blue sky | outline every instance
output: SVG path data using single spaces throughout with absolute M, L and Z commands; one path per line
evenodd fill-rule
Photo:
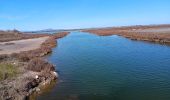
M 55 29 L 80 28 L 98 27 L 117 26 L 133 25 L 152 24 L 170 24 L 170 0 L 0 0 L 0 29 L 13 29 L 15 28 L 21 30 L 36 30 L 52 28 Z

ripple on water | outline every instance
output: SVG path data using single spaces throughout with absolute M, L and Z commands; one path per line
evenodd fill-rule
M 57 68 L 60 72 L 60 79 L 63 82 L 59 82 L 51 91 L 40 96 L 36 99 L 43 100 L 105 100 L 165 100 L 169 100 L 170 98 L 170 47 L 162 45 L 144 42 L 138 41 L 133 41 L 122 37 L 116 36 L 111 36 L 101 37 L 94 35 L 86 33 L 77 32 L 73 32 L 66 37 L 62 39 L 58 40 L 58 46 L 53 50 L 53 54 L 49 58 L 50 61 L 57 65 Z

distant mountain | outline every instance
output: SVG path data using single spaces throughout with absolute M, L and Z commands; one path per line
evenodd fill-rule
M 43 31 L 41 32 L 45 31 L 43 32 L 51 31 L 55 31 L 55 29 L 44 29 L 42 30 L 37 30 L 39 31 Z

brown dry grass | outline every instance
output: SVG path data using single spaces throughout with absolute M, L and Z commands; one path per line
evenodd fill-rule
M 70 33 L 68 32 L 62 32 L 54 34 L 53 33 L 53 38 L 57 39 L 62 38 L 68 35 Z
M 27 69 L 33 71 L 38 72 L 45 71 L 46 72 L 55 71 L 55 69 L 53 65 L 44 60 L 40 58 L 35 58 L 31 60 L 28 62 L 28 64 Z
M 132 39 L 133 40 L 140 40 L 145 41 L 156 42 L 169 44 L 170 42 L 170 32 L 166 33 L 168 32 L 164 33 L 152 32 L 143 32 L 139 30 L 151 29 L 154 30 L 155 28 L 155 30 L 159 28 L 159 29 L 164 28 L 170 28 L 170 25 L 160 25 L 158 26 L 135 26 L 127 27 L 111 28 L 98 29 L 88 30 L 84 30 L 84 32 L 87 32 L 95 34 L 102 36 L 117 35 Z M 136 31 L 137 30 L 139 31 Z
M 10 63 L 0 63 L 0 82 L 1 80 L 5 80 L 5 79 L 13 77 L 17 75 L 18 71 L 18 70 L 17 66 L 14 65 Z

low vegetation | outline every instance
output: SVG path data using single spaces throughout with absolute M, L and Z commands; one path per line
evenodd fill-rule
M 37 72 L 45 71 L 46 72 L 55 71 L 55 69 L 53 65 L 42 59 L 38 58 L 33 58 L 35 59 L 30 60 L 28 63 L 27 69 L 32 71 Z
M 53 33 L 53 38 L 57 39 L 62 38 L 68 35 L 70 33 L 68 32 L 62 32 L 54 34 Z
M 16 76 L 18 72 L 18 70 L 17 66 L 13 65 L 15 64 L 7 63 L 0 63 L 0 81 L 11 78 Z
M 170 42 L 170 32 L 162 33 L 153 31 L 149 32 L 145 32 L 142 30 L 149 29 L 154 30 L 164 28 L 170 28 L 170 25 L 160 25 L 156 26 L 136 26 L 126 27 L 122 27 L 106 28 L 100 29 L 84 30 L 84 32 L 87 32 L 92 33 L 102 36 L 117 35 L 132 39 L 133 40 L 139 40 L 146 41 L 155 42 L 169 44 Z

